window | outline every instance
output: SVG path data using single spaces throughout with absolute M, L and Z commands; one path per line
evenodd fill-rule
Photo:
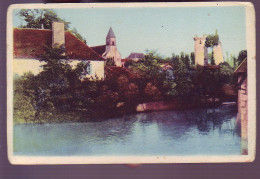
M 200 45 L 202 43 L 200 39 Z
M 115 45 L 114 41 L 112 41 L 112 45 Z
M 88 66 L 86 68 L 86 73 L 87 75 L 91 75 L 92 73 L 92 64 L 88 64 Z

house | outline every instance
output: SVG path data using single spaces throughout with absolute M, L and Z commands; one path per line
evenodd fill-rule
M 105 59 L 109 59 L 109 58 L 114 60 L 115 66 L 121 67 L 122 66 L 121 61 L 121 56 L 117 48 L 116 39 L 116 37 L 111 27 L 110 27 L 109 31 L 106 37 L 106 44 L 104 45 L 94 46 L 90 48 L 93 50 Z
M 127 69 L 126 63 L 131 59 L 124 58 L 126 59 L 121 59 L 121 61 L 122 67 L 126 67 Z
M 161 69 L 162 70 L 166 72 L 166 79 L 169 80 L 174 80 L 174 71 L 172 65 L 168 64 L 169 63 L 165 63 L 160 65 Z
M 127 58 L 126 56 L 126 59 L 130 59 L 136 62 L 143 58 L 145 55 L 142 53 L 136 53 L 132 52 Z
M 235 71 L 238 77 L 238 111 L 237 122 L 241 124 L 241 140 L 242 154 L 247 154 L 247 150 L 248 134 L 248 97 L 247 78 L 247 59 L 245 59 L 238 67 Z
M 64 23 L 60 22 L 52 22 L 52 30 L 46 29 L 39 29 L 17 28 L 13 28 L 13 73 L 17 75 L 23 75 L 23 73 L 31 71 L 36 76 L 42 69 L 42 65 L 46 62 L 40 62 L 37 58 L 45 52 L 46 47 L 51 47 L 55 45 L 64 45 L 67 57 L 70 64 L 74 69 L 79 62 L 89 62 L 90 66 L 86 69 L 87 73 L 84 77 L 91 78 L 96 78 L 100 79 L 104 78 L 104 65 L 105 59 L 89 47 L 69 31 L 65 31 L 64 27 Z

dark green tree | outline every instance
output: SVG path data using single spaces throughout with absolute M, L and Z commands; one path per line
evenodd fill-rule
M 216 34 L 211 34 L 207 36 L 206 40 L 205 45 L 207 48 L 211 48 L 212 51 L 211 56 L 211 65 L 215 65 L 215 62 L 213 50 L 214 46 L 218 45 L 219 40 L 219 36 L 217 32 L 217 29 L 215 33 Z
M 50 9 L 23 9 L 18 12 L 18 15 L 25 21 L 25 25 L 22 25 L 19 27 L 24 28 L 36 28 L 40 29 L 42 28 L 47 29 L 51 29 L 52 23 L 54 21 L 59 21 L 64 22 L 65 28 L 67 31 L 69 28 L 69 26 L 70 22 L 64 21 L 66 20 L 60 18 L 54 10 Z
M 190 55 L 191 65 L 195 65 L 195 56 L 194 52 L 191 52 Z
M 247 57 L 247 50 L 241 50 L 239 53 L 237 60 L 238 61 L 238 65 L 240 65 L 242 61 L 246 59 Z
M 40 28 L 47 29 L 51 29 L 52 27 L 52 22 L 55 21 L 64 22 L 65 30 L 69 30 L 69 26 L 70 22 L 64 21 L 66 20 L 60 18 L 54 10 L 50 9 L 23 9 L 19 11 L 18 14 L 22 19 L 25 23 L 25 25 L 22 25 L 19 27 L 24 28 L 31 28 L 42 29 Z M 79 33 L 78 33 L 77 29 L 73 28 L 73 29 L 69 31 L 71 32 L 83 42 L 86 43 L 86 39 Z
M 185 56 L 180 56 L 176 55 L 178 56 L 173 56 L 173 64 L 172 64 L 174 68 L 174 83 L 176 84 L 173 84 L 174 90 L 173 94 L 174 94 L 179 97 L 185 97 L 190 96 L 192 89 L 193 86 L 192 83 L 190 76 L 189 70 L 186 64 L 185 65 L 185 60 L 183 60 L 183 58 L 185 59 Z

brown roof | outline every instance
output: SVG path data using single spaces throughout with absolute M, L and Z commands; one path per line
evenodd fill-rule
M 143 58 L 145 55 L 142 53 L 131 53 L 127 58 L 131 59 L 134 58 Z
M 51 30 L 41 29 L 22 29 L 16 28 L 13 30 L 14 44 L 13 42 L 14 52 L 13 51 L 14 55 L 16 58 L 37 58 L 45 52 L 46 47 L 51 47 L 52 43 L 52 32 Z M 101 56 L 89 47 L 70 32 L 66 31 L 68 32 L 65 32 L 65 47 L 67 56 L 71 59 L 86 60 L 104 60 Z
M 121 62 L 126 62 L 130 60 L 131 59 L 121 59 Z
M 102 56 L 106 49 L 106 45 L 99 45 L 101 46 L 96 46 L 90 47 L 90 48 L 100 55 Z

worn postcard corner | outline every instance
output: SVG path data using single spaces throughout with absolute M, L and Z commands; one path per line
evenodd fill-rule
M 124 3 L 52 4 L 15 4 L 8 7 L 7 20 L 7 124 L 8 158 L 11 164 L 27 165 L 50 164 L 74 164 L 189 163 L 253 162 L 255 158 L 256 136 L 256 72 L 255 11 L 252 3 L 230 2 L 208 2 L 204 3 Z

